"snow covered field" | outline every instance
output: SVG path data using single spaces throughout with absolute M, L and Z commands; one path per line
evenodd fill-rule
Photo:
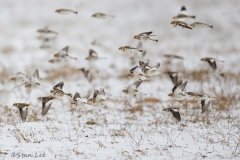
M 78 1 L 48 0 L 29 1 L 25 0 L 19 1 L 9 0 L 0 2 L 0 115 L 0 159 L 117 159 L 240 159 L 240 64 L 240 34 L 239 30 L 240 24 L 240 1 L 235 0 L 229 1 L 211 0 L 193 1 L 123 0 L 119 1 L 103 0 L 99 1 L 87 0 Z M 130 69 L 137 65 L 137 61 L 133 64 L 130 59 L 133 55 L 117 50 L 121 46 L 128 46 L 137 47 L 139 41 L 132 38 L 137 34 L 152 30 L 159 42 L 146 41 L 142 42 L 142 49 L 146 50 L 147 54 L 142 60 L 149 61 L 151 67 L 160 61 L 160 72 L 170 71 L 179 71 L 179 78 L 189 81 L 186 87 L 187 91 L 207 94 L 221 99 L 213 103 L 203 115 L 201 111 L 201 105 L 194 101 L 175 101 L 168 97 L 173 85 L 168 76 L 164 74 L 154 77 L 149 81 L 143 81 L 138 90 L 145 94 L 134 98 L 126 95 L 121 91 L 134 81 L 125 77 Z M 54 85 L 62 81 L 66 84 L 62 88 L 73 94 L 78 91 L 83 97 L 89 93 L 93 94 L 94 89 L 104 88 L 108 100 L 105 106 L 82 108 L 71 105 L 71 98 L 65 97 L 61 100 L 54 100 L 51 108 L 45 117 L 41 117 L 42 104 L 36 98 L 50 95 L 50 91 Z M 196 20 L 188 20 L 189 23 L 198 21 L 214 25 L 212 30 L 207 28 L 190 30 L 170 25 L 172 19 L 179 11 L 182 5 L 186 6 L 188 13 L 196 16 Z M 30 76 L 36 68 L 39 69 L 41 88 L 29 90 L 23 86 L 17 86 L 11 79 L 18 71 Z M 40 49 L 41 44 L 37 30 L 46 27 L 59 33 L 49 49 Z M 223 63 L 217 63 L 219 72 L 224 72 L 224 78 L 207 74 L 208 64 L 199 60 L 205 57 L 211 57 L 226 61 Z M 48 62 L 56 52 L 69 45 L 69 55 L 78 58 L 61 64 L 52 64 Z M 11 105 L 18 102 L 31 104 L 26 122 L 22 123 L 17 109 Z M 161 111 L 168 107 L 179 107 L 182 121 L 178 123 L 170 113 Z M 98 71 L 90 84 L 79 69 L 83 67 L 87 69 L 91 68 Z M 85 60 L 89 49 L 95 50 L 100 57 L 107 57 L 104 59 L 90 63 Z M 174 54 L 184 57 L 183 61 L 176 60 L 170 64 L 166 63 L 165 54 Z M 108 19 L 95 19 L 90 16 L 97 12 L 108 13 L 116 17 Z M 79 14 L 60 15 L 54 11 L 63 8 L 76 10 Z

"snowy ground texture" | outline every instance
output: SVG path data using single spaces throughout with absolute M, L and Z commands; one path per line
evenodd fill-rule
M 96 1 L 90 0 L 81 1 L 73 0 L 69 1 L 57 0 L 18 1 L 9 0 L 0 2 L 0 106 L 0 159 L 112 159 L 240 159 L 240 64 L 240 34 L 239 30 L 240 24 L 240 1 L 234 0 L 229 1 L 207 0 L 196 1 L 122 0 L 117 1 L 107 0 Z M 205 114 L 201 114 L 201 107 L 197 102 L 189 101 L 174 101 L 167 96 L 171 91 L 173 85 L 167 75 L 162 74 L 140 85 L 139 90 L 146 94 L 135 98 L 129 97 L 120 92 L 134 81 L 125 76 L 137 63 L 132 64 L 130 60 L 131 55 L 117 50 L 121 46 L 127 45 L 135 47 L 139 44 L 137 40 L 132 39 L 135 34 L 152 30 L 159 42 L 143 42 L 142 47 L 147 53 L 143 60 L 149 60 L 151 67 L 160 61 L 160 72 L 170 70 L 179 72 L 179 77 L 184 80 L 188 80 L 187 91 L 209 94 L 220 99 L 212 104 Z M 82 95 L 89 93 L 93 94 L 94 89 L 104 88 L 108 99 L 106 105 L 102 107 L 96 107 L 82 108 L 71 106 L 70 100 L 66 97 L 61 101 L 54 101 L 52 106 L 45 118 L 41 118 L 41 103 L 37 101 L 37 97 L 50 95 L 49 91 L 59 81 L 65 81 L 64 90 L 73 93 L 78 92 Z M 213 29 L 199 29 L 191 30 L 170 26 L 171 18 L 178 13 L 182 5 L 186 6 L 189 14 L 196 15 L 196 21 L 208 23 L 213 25 Z M 39 68 L 42 88 L 34 89 L 30 92 L 23 86 L 17 87 L 9 79 L 19 71 L 31 76 L 35 68 Z M 35 31 L 46 26 L 57 32 L 58 36 L 50 49 L 40 49 L 41 41 L 37 38 L 39 34 Z M 226 62 L 218 64 L 219 70 L 225 74 L 224 78 L 207 75 L 208 65 L 199 60 L 205 57 L 214 57 Z M 48 62 L 56 52 L 69 44 L 69 54 L 79 60 L 71 60 L 62 64 L 52 64 Z M 26 123 L 22 123 L 19 116 L 19 111 L 11 105 L 17 102 L 31 103 Z M 83 68 L 96 68 L 98 73 L 90 84 L 78 69 Z M 85 59 L 88 55 L 88 49 L 95 49 L 99 56 L 108 58 L 89 64 Z M 170 113 L 161 111 L 167 107 L 180 107 L 182 122 L 178 123 Z M 175 61 L 170 65 L 165 63 L 164 54 L 174 54 L 184 57 L 184 61 Z M 97 12 L 107 13 L 116 16 L 112 19 L 101 20 L 90 17 Z M 54 10 L 62 8 L 77 10 L 79 14 L 63 15 L 57 14 Z M 95 40 L 98 44 L 91 44 Z

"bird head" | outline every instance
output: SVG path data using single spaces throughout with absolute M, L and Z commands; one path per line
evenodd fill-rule
M 127 76 L 129 78 L 133 78 L 134 77 L 133 73 L 128 73 Z
M 134 36 L 134 39 L 140 40 L 140 36 L 139 35 L 135 35 L 137 36 Z
M 169 93 L 168 96 L 173 97 L 174 94 L 173 93 Z
M 200 61 L 206 62 L 206 58 L 201 58 Z
M 126 95 L 128 92 L 129 91 L 125 89 L 121 91 L 124 92 Z
M 125 51 L 123 50 L 125 50 L 124 47 L 119 47 L 118 51 L 119 50 Z

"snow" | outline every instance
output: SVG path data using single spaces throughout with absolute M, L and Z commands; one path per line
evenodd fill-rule
M 0 24 L 0 111 L 0 159 L 10 159 L 27 158 L 22 154 L 36 155 L 44 154 L 45 157 L 28 157 L 28 159 L 166 159 L 239 159 L 240 155 L 239 126 L 240 98 L 239 94 L 240 86 L 239 47 L 240 35 L 238 29 L 240 24 L 239 17 L 240 11 L 238 7 L 240 2 L 236 0 L 219 2 L 218 0 L 206 1 L 164 1 L 132 0 L 112 1 L 108 0 L 96 1 L 91 0 L 85 1 L 42 0 L 32 1 L 23 0 L 19 1 L 9 0 L 0 2 L 1 17 Z M 180 72 L 178 77 L 189 81 L 186 90 L 210 95 L 222 99 L 219 101 L 215 101 L 205 114 L 201 114 L 201 107 L 197 102 L 187 101 L 174 101 L 167 96 L 171 91 L 173 85 L 167 75 L 163 74 L 142 83 L 139 89 L 144 95 L 134 98 L 127 96 L 121 91 L 134 81 L 125 77 L 129 70 L 138 64 L 131 64 L 130 55 L 117 49 L 121 46 L 128 45 L 134 47 L 138 46 L 138 41 L 133 39 L 135 34 L 152 30 L 159 42 L 158 43 L 150 41 L 142 42 L 142 48 L 148 51 L 144 60 L 150 60 L 150 66 L 154 66 L 157 62 L 161 62 L 160 71 L 164 72 L 168 69 Z M 45 117 L 41 118 L 41 103 L 37 101 L 37 97 L 50 95 L 51 88 L 60 81 L 64 81 L 63 91 L 73 93 L 78 92 L 83 96 L 89 93 L 93 94 L 94 89 L 104 88 L 108 101 L 105 106 L 82 108 L 71 106 L 69 97 L 65 97 L 61 100 L 54 100 L 51 108 Z M 213 24 L 213 29 L 198 29 L 188 30 L 170 25 L 173 16 L 177 14 L 183 4 L 185 5 L 189 14 L 196 15 L 196 21 Z M 24 86 L 17 86 L 9 79 L 19 72 L 23 72 L 30 77 L 36 68 L 39 69 L 42 88 L 30 91 L 26 90 Z M 35 31 L 46 26 L 59 33 L 50 49 L 40 49 L 41 41 L 36 38 L 40 35 Z M 212 57 L 226 61 L 217 63 L 219 72 L 226 74 L 225 78 L 215 77 L 206 73 L 209 68 L 207 64 L 199 60 L 205 57 Z M 47 61 L 52 59 L 54 54 L 66 46 L 69 45 L 69 54 L 79 60 L 70 60 L 63 64 L 51 64 Z M 22 123 L 19 116 L 19 111 L 11 105 L 17 102 L 31 103 L 26 123 Z M 92 83 L 89 83 L 82 73 L 77 70 L 84 67 L 88 69 L 93 67 L 99 71 Z M 169 112 L 162 112 L 164 107 L 180 107 L 182 122 L 178 123 Z M 108 58 L 89 63 L 85 60 L 89 49 L 94 49 L 100 57 Z M 183 61 L 177 60 L 167 65 L 163 54 L 174 54 L 184 57 Z M 90 16 L 97 12 L 101 12 L 116 16 L 112 19 L 99 20 Z M 54 11 L 61 8 L 77 10 L 79 14 L 61 15 Z M 100 45 L 92 45 L 93 40 L 99 41 Z M 189 24 L 195 20 L 188 20 Z

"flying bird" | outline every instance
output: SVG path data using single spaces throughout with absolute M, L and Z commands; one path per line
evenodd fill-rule
M 151 35 L 152 33 L 152 31 L 148 32 L 144 32 L 139 34 L 135 36 L 134 35 L 134 39 L 141 40 L 146 40 L 147 41 L 148 40 L 158 42 L 158 40 L 150 38 L 152 37 L 150 36 L 157 36 L 155 35 Z
M 15 103 L 11 106 L 14 106 L 18 108 L 19 109 L 20 115 L 22 122 L 25 122 L 26 120 L 26 119 L 28 112 L 28 108 L 30 105 L 31 104 L 23 103 Z
M 176 100 L 183 100 L 187 97 L 186 96 L 184 92 L 186 86 L 188 82 L 187 79 L 183 84 L 183 80 L 181 78 L 174 87 L 173 86 L 172 93 L 169 93 L 168 96 L 169 96 Z
M 72 97 L 72 94 L 70 93 L 65 93 L 62 89 L 62 88 L 64 84 L 63 80 L 62 82 L 60 82 L 54 86 L 52 90 L 49 92 L 55 96 L 56 95 L 57 96 L 61 96 L 61 97 L 65 95 L 70 96 L 68 97 Z
M 171 112 L 171 113 L 176 120 L 180 122 L 181 121 L 181 117 L 179 112 L 179 108 L 174 107 L 176 108 L 170 107 L 168 108 L 163 109 L 163 111 L 166 111 Z

